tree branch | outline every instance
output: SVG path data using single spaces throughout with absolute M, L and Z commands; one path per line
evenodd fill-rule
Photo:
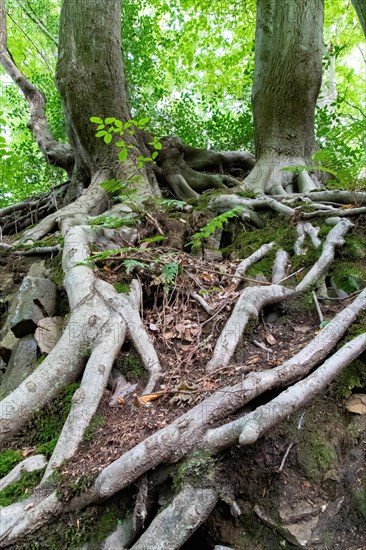
M 23 93 L 28 102 L 30 110 L 30 120 L 28 125 L 46 161 L 51 164 L 65 169 L 70 176 L 75 162 L 72 149 L 68 144 L 62 144 L 56 141 L 52 136 L 48 127 L 46 119 L 45 110 L 46 101 L 42 92 L 32 84 L 18 68 L 7 46 L 7 34 L 5 4 L 5 0 L 0 0 L 0 62 L 7 73 L 17 85 Z

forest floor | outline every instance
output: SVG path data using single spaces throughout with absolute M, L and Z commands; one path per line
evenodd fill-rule
M 308 295 L 283 302 L 275 310 L 263 311 L 258 324 L 250 326 L 237 350 L 232 364 L 211 374 L 205 373 L 205 365 L 210 358 L 217 338 L 239 293 L 231 284 L 238 261 L 175 251 L 174 259 L 179 265 L 179 275 L 169 292 L 165 292 L 160 278 L 141 269 L 138 275 L 141 279 L 144 296 L 143 320 L 164 368 L 164 377 L 149 401 L 140 400 L 147 374 L 139 358 L 128 342 L 122 347 L 115 365 L 131 384 L 136 384 L 134 396 L 110 406 L 111 390 L 106 390 L 98 410 L 76 456 L 61 467 L 60 475 L 68 481 L 63 490 L 71 497 L 85 480 L 85 474 L 92 480 L 109 463 L 157 430 L 167 425 L 213 392 L 238 382 L 251 372 L 271 369 L 294 355 L 322 329 L 314 304 Z M 227 544 L 237 550 L 267 550 L 293 547 L 280 532 L 265 525 L 254 511 L 254 506 L 261 507 L 269 517 L 278 514 L 279 503 L 294 507 L 300 500 L 317 510 L 321 504 L 324 509 L 318 524 L 319 536 L 308 548 L 346 550 L 366 549 L 366 466 L 365 461 L 366 417 L 351 414 L 344 406 L 352 392 L 365 393 L 366 375 L 360 375 L 360 368 L 364 371 L 366 358 L 350 366 L 337 378 L 326 393 L 249 448 L 234 447 L 215 460 L 224 485 L 231 487 L 242 513 L 239 517 L 233 518 L 226 503 L 220 502 L 209 519 L 184 546 L 185 550 L 212 549 L 215 543 Z M 0 253 L 0 279 L 12 275 L 14 284 L 20 284 L 34 258 Z M 113 258 L 97 263 L 98 275 L 123 292 L 130 279 L 121 268 L 121 258 Z M 36 420 L 25 427 L 7 446 L 31 455 L 39 441 L 38 432 L 45 424 Z M 42 412 L 57 424 L 50 424 L 48 438 L 51 443 L 55 425 L 61 429 L 64 401 L 59 400 Z M 324 319 L 331 320 L 349 301 L 331 300 L 321 303 Z M 83 519 L 75 513 L 64 519 L 67 525 L 80 531 Z M 213 312 L 209 314 L 192 296 L 191 292 L 198 292 Z M 59 290 L 60 315 L 65 305 L 64 291 Z M 269 396 L 265 395 L 250 404 L 253 408 Z M 169 254 L 170 249 L 159 245 L 159 254 Z M 147 242 L 144 256 L 150 254 L 150 246 Z M 281 468 L 281 464 L 290 445 L 289 453 Z M 20 543 L 13 548 L 26 548 Z

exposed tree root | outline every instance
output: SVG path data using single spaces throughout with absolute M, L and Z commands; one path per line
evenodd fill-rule
M 242 421 L 239 443 L 243 445 L 253 444 L 263 434 L 312 399 L 315 394 L 324 390 L 342 369 L 358 357 L 366 348 L 366 333 L 360 335 L 346 344 L 319 367 L 315 372 L 286 390 L 277 397 L 267 404 L 246 415 Z
M 179 459 L 195 448 L 209 449 L 214 452 L 218 452 L 238 439 L 239 435 L 233 429 L 229 435 L 225 425 L 221 428 L 210 428 L 212 424 L 226 418 L 230 414 L 241 408 L 255 397 L 271 388 L 286 385 L 294 382 L 310 372 L 312 368 L 326 357 L 360 312 L 366 309 L 366 289 L 352 303 L 343 310 L 301 351 L 282 365 L 269 371 L 251 374 L 240 383 L 215 393 L 168 426 L 158 431 L 123 455 L 104 469 L 98 476 L 92 489 L 81 497 L 77 497 L 66 506 L 61 503 L 54 492 L 45 498 L 35 494 L 26 502 L 0 509 L 0 542 L 5 546 L 20 537 L 35 530 L 53 516 L 66 509 L 75 509 L 106 498 L 121 490 L 149 470 L 154 468 L 161 463 Z
M 252 318 L 256 319 L 261 309 L 266 305 L 280 302 L 293 294 L 293 291 L 285 288 L 279 285 L 272 285 L 268 286 L 261 286 L 254 288 L 247 288 L 243 290 L 235 307 L 221 334 L 218 339 L 214 350 L 213 355 L 206 368 L 207 372 L 212 372 L 217 369 L 222 367 L 228 365 L 248 323 Z
M 334 259 L 335 253 L 335 249 L 343 245 L 345 241 L 343 237 L 354 225 L 347 219 L 340 221 L 329 233 L 324 244 L 322 253 L 319 259 L 296 287 L 296 291 L 301 291 L 311 284 L 315 283 L 317 281 L 326 273 Z
M 186 485 L 173 500 L 170 505 L 157 515 L 149 527 L 132 547 L 133 550 L 164 550 L 168 548 L 172 550 L 178 550 L 189 538 L 198 527 L 207 519 L 218 500 L 218 496 L 215 490 L 211 488 L 194 488 L 190 485 Z
M 270 251 L 272 250 L 276 243 L 272 242 L 263 245 L 256 251 L 247 258 L 240 263 L 234 275 L 233 280 L 234 285 L 237 286 L 239 285 L 242 279 L 243 279 L 248 268 L 261 259 Z

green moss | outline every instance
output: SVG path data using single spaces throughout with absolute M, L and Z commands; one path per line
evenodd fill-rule
M 129 284 L 120 282 L 116 282 L 118 283 L 114 283 L 113 286 L 115 289 L 117 293 L 129 294 L 130 290 L 130 288 Z
M 22 433 L 26 436 L 27 444 L 35 446 L 37 451 L 49 458 L 55 448 L 58 438 L 60 432 L 68 414 L 71 408 L 72 398 L 79 384 L 75 383 L 67 386 L 61 391 L 59 396 L 55 399 L 53 403 L 46 406 L 35 413 L 31 419 L 23 429 Z
M 39 484 L 41 480 L 43 475 L 44 469 L 35 471 L 31 472 L 23 472 L 19 480 L 10 484 L 1 491 L 0 492 L 0 506 L 7 506 L 13 503 L 18 501 L 23 500 L 29 496 L 31 489 Z
M 59 289 L 63 289 L 64 285 L 64 273 L 62 267 L 62 259 L 61 255 L 57 255 L 56 257 L 50 258 L 46 260 L 45 264 L 49 271 L 49 276 L 52 281 Z
M 347 399 L 352 393 L 355 388 L 362 388 L 366 387 L 366 371 L 364 363 L 358 360 L 356 360 L 344 369 L 342 371 L 333 382 L 331 386 L 331 394 L 337 399 Z
M 276 251 L 272 250 L 263 258 L 248 269 L 247 273 L 248 277 L 255 278 L 256 275 L 260 273 L 264 275 L 267 279 L 271 278 L 273 266 L 276 254 Z
M 362 486 L 358 489 L 353 492 L 352 499 L 352 505 L 357 515 L 366 520 L 366 481 L 364 481 Z
M 312 432 L 307 435 L 306 440 L 299 443 L 298 448 L 298 456 L 300 464 L 308 478 L 316 480 L 320 479 L 325 472 L 331 468 L 337 458 L 337 453 L 336 453 L 333 445 L 325 438 L 324 434 Z
M 366 255 L 366 251 L 365 240 L 358 237 L 354 235 L 346 235 L 345 238 L 346 243 L 343 249 L 343 254 L 344 258 L 357 261 L 363 259 Z
M 338 259 L 333 262 L 332 266 L 331 273 L 338 288 L 342 288 L 345 292 L 350 293 L 357 291 L 366 285 L 366 269 L 353 263 L 344 261 L 343 259 Z
M 291 258 L 292 268 L 295 271 L 301 268 L 305 268 L 307 267 L 311 268 L 320 257 L 322 251 L 321 246 L 317 249 L 313 247 L 309 242 L 308 247 L 306 254 L 302 255 L 296 256 L 295 255 Z M 302 272 L 302 275 L 305 275 L 305 272 Z
M 249 256 L 264 244 L 274 241 L 276 245 L 275 251 L 280 248 L 286 250 L 289 254 L 293 254 L 293 246 L 296 239 L 296 231 L 295 227 L 288 223 L 284 223 L 280 217 L 276 217 L 271 214 L 264 213 L 260 216 L 263 223 L 263 228 L 256 228 L 251 231 L 240 231 L 235 238 L 233 244 L 222 251 L 229 253 L 233 253 L 239 258 L 245 258 Z
M 64 240 L 62 236 L 56 236 L 52 235 L 54 236 L 46 237 L 41 240 L 32 242 L 32 244 L 20 244 L 16 246 L 16 249 L 27 250 L 32 249 L 36 247 L 49 247 L 59 245 L 63 246 L 64 242 Z
M 0 478 L 1 478 L 8 474 L 17 464 L 23 460 L 23 456 L 21 450 L 14 450 L 8 449 L 0 453 Z
M 142 363 L 140 358 L 136 351 L 133 349 L 126 353 L 120 353 L 117 357 L 115 365 L 116 369 L 120 371 L 129 381 L 138 380 L 144 380 L 147 378 L 148 374 Z
M 73 498 L 80 495 L 88 490 L 93 484 L 95 479 L 95 474 L 87 473 L 82 475 L 77 478 L 73 478 L 65 477 L 61 475 L 61 480 L 58 485 L 57 492 L 58 498 L 64 502 L 68 502 Z
M 89 507 L 83 511 L 79 511 L 66 514 L 59 518 L 54 522 L 38 529 L 36 533 L 30 535 L 22 542 L 17 543 L 17 550 L 60 550 L 60 548 L 70 549 L 80 547 L 87 543 L 91 543 L 96 549 L 100 544 L 117 526 L 119 519 L 118 510 L 112 506 Z
M 311 291 L 307 291 L 299 295 L 295 295 L 295 296 L 284 301 L 281 306 L 284 313 L 291 316 L 292 315 L 301 312 L 311 312 L 315 311 L 315 306 L 313 298 Z
M 211 455 L 208 451 L 194 451 L 177 469 L 173 479 L 173 485 L 177 491 L 179 490 L 185 481 L 189 481 L 193 485 L 198 483 L 202 485 L 206 479 L 211 479 L 211 481 L 214 474 L 214 468 L 215 462 Z

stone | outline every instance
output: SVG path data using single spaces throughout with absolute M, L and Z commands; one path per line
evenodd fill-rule
M 16 338 L 13 332 L 9 329 L 5 333 L 3 337 L 1 338 L 0 343 L 0 357 L 6 362 L 4 363 L 8 363 L 9 360 L 13 349 L 17 343 L 18 342 L 18 338 Z
M 3 397 L 9 394 L 13 390 L 19 386 L 22 381 L 26 379 L 33 370 L 37 362 L 37 342 L 33 336 L 29 335 L 19 340 L 13 350 L 5 373 L 0 386 L 0 396 Z
M 27 274 L 27 276 L 31 277 L 42 278 L 46 278 L 48 274 L 48 271 L 45 266 L 45 262 L 42 260 L 43 261 L 36 262 L 31 265 Z
M 35 277 L 26 276 L 23 281 L 19 289 L 16 300 L 16 304 L 14 313 L 10 319 L 10 326 L 15 336 L 19 338 L 29 334 L 33 334 L 37 327 L 39 321 L 46 317 L 51 317 L 55 314 L 56 306 L 56 287 L 54 283 L 48 279 Z
M 38 321 L 38 326 L 35 332 L 35 338 L 38 344 L 38 346 L 42 354 L 44 353 L 47 354 L 53 349 L 57 342 L 60 338 L 62 333 L 63 319 L 62 317 L 47 317 Z

